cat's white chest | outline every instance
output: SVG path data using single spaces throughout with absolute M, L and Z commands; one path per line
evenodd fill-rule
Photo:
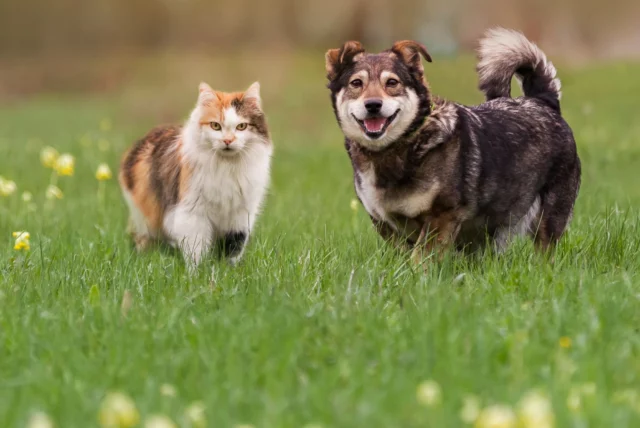
M 186 203 L 193 204 L 194 210 L 206 217 L 216 231 L 220 233 L 226 233 L 250 230 L 259 211 L 269 183 L 269 173 L 270 163 L 269 152 L 261 155 L 257 154 L 244 162 L 231 162 L 219 161 L 209 166 L 195 170 L 191 179 L 191 184 Z

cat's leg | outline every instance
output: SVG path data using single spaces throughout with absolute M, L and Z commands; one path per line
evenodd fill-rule
M 164 223 L 165 232 L 171 241 L 175 243 L 182 252 L 186 263 L 190 271 L 194 271 L 199 264 L 203 256 L 207 254 L 211 249 L 213 238 L 213 230 L 210 222 L 206 216 L 199 215 L 194 212 L 178 206 L 166 215 Z
M 241 231 L 243 232 L 230 232 L 224 235 L 222 239 L 223 241 L 223 254 L 229 261 L 232 265 L 236 265 L 241 259 L 244 253 L 244 250 L 249 236 L 248 232 Z
M 134 201 L 133 197 L 129 191 L 123 189 L 123 195 L 130 212 L 130 216 L 128 221 L 127 232 L 132 238 L 134 242 L 137 251 L 141 252 L 147 249 L 152 244 L 152 234 L 144 216 Z

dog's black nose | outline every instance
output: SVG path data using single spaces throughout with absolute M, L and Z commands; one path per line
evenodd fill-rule
M 383 102 L 381 99 L 377 99 L 373 98 L 374 99 L 369 99 L 364 102 L 364 105 L 368 113 L 372 114 L 376 114 L 380 112 L 381 108 L 382 108 Z

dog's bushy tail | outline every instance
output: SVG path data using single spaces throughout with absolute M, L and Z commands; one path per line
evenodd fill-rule
M 561 86 L 560 81 L 556 76 L 556 69 L 541 50 L 521 33 L 516 31 L 502 28 L 496 28 L 488 31 L 485 36 L 480 42 L 479 51 L 479 62 L 477 68 L 479 76 L 479 88 L 485 95 L 487 100 L 502 97 L 511 97 L 511 79 L 515 75 L 522 87 L 525 96 L 541 98 L 553 107 L 559 111 L 560 90 Z

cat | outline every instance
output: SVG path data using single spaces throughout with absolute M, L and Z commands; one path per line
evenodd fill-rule
M 197 267 L 204 256 L 217 244 L 221 244 L 222 252 L 232 265 L 240 261 L 269 186 L 271 160 L 273 149 L 260 95 L 260 86 L 257 81 L 244 92 L 230 93 L 215 91 L 206 83 L 200 83 L 197 104 L 184 126 L 163 126 L 154 128 L 128 151 L 122 160 L 119 179 L 123 194 L 130 211 L 129 229 L 138 251 L 144 250 L 154 241 L 160 240 L 180 249 L 190 270 Z

